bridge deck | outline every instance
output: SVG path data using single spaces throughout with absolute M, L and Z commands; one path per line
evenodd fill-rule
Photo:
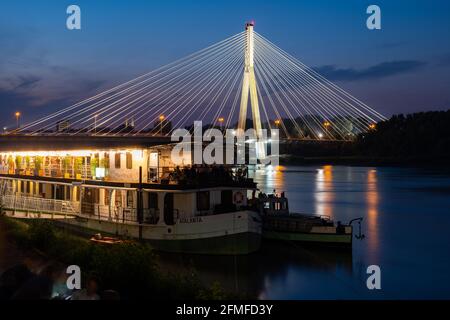
M 54 136 L 38 135 L 34 136 L 20 135 L 2 135 L 0 138 L 0 151 L 24 151 L 31 150 L 35 151 L 42 150 L 70 150 L 84 149 L 105 148 L 127 148 L 149 147 L 159 145 L 167 144 L 171 143 L 170 137 L 160 136 L 98 136 L 92 135 L 88 136 L 76 135 L 66 135 Z

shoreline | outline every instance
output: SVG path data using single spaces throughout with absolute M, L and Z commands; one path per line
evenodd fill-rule
M 77 265 L 83 270 L 84 280 L 93 275 L 104 290 L 113 290 L 119 293 L 121 299 L 128 300 L 143 297 L 147 300 L 154 300 L 163 297 L 167 299 L 185 299 L 193 296 L 196 300 L 209 299 L 216 299 L 221 300 L 229 298 L 238 299 L 244 298 L 232 293 L 224 291 L 220 284 L 212 283 L 206 286 L 199 283 L 196 273 L 187 269 L 176 274 L 170 274 L 163 270 L 159 255 L 148 245 L 137 242 L 133 242 L 109 246 L 94 244 L 88 240 L 65 229 L 55 226 L 51 221 L 41 220 L 34 220 L 27 222 L 18 221 L 13 218 L 0 216 L 0 276 L 8 269 L 17 265 L 24 264 L 32 271 L 37 274 L 47 265 L 51 264 L 64 266 L 57 269 L 62 273 L 67 265 Z M 109 267 L 112 262 L 116 265 L 113 269 Z
M 280 155 L 280 165 L 337 165 L 360 166 L 394 167 L 422 167 L 439 166 L 444 165 L 450 162 L 450 159 L 446 158 L 439 158 L 441 159 L 422 157 L 423 158 L 414 157 L 408 158 L 386 157 L 376 157 L 354 156 L 327 156 L 307 157 L 292 155 Z

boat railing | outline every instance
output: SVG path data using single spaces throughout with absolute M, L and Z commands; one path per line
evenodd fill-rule
M 125 207 L 127 208 L 120 207 L 119 210 L 119 219 L 120 219 L 122 223 L 129 222 L 134 222 L 134 223 L 138 222 L 137 211 L 137 209 L 135 208 Z
M 3 210 L 9 210 L 14 212 L 18 211 L 28 213 L 59 215 L 65 215 L 78 216 L 84 218 L 103 220 L 114 221 L 120 223 L 132 222 L 137 223 L 137 209 L 132 207 L 109 206 L 107 205 L 95 204 L 94 209 L 90 213 L 82 212 L 80 202 L 71 201 L 65 200 L 49 199 L 24 195 L 16 193 L 14 194 L 6 194 L 0 195 L 0 204 Z M 151 215 L 157 223 L 159 212 Z
M 1 196 L 2 201 L 1 202 L 2 208 L 16 211 L 31 212 L 36 213 L 69 214 L 74 215 L 79 212 L 79 203 L 71 201 L 50 199 L 14 194 L 14 195 L 8 194 Z
M 110 211 L 109 206 L 105 205 L 102 205 L 98 204 L 94 206 L 95 215 L 99 216 L 100 217 L 109 217 Z
M 149 224 L 157 224 L 159 221 L 159 216 L 160 212 L 159 209 L 153 208 L 144 208 L 143 211 L 144 219 L 144 223 Z
M 113 221 L 119 223 L 133 222 L 136 223 L 137 221 L 137 209 L 130 207 L 112 206 L 100 204 L 92 204 L 89 208 L 89 210 L 81 210 L 77 216 L 84 218 L 107 221 Z
M 76 167 L 65 168 L 59 164 L 46 164 L 41 167 L 43 168 L 38 170 L 34 168 L 30 167 L 17 168 L 6 166 L 0 166 L 0 174 L 11 175 L 31 176 L 36 177 L 66 178 L 75 179 L 80 179 L 89 180 L 93 178 L 92 173 L 92 168 L 90 164 L 84 164 Z

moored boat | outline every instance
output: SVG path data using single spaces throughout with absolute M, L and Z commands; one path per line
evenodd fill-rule
M 263 231 L 262 233 L 263 239 L 278 241 L 291 241 L 306 244 L 315 244 L 329 246 L 347 247 L 351 248 L 353 235 L 353 228 L 351 224 L 344 225 L 339 222 L 335 223 L 327 216 L 310 215 L 298 213 L 293 213 L 289 212 L 288 200 L 283 192 L 280 196 L 272 194 L 270 195 L 261 194 L 258 200 L 263 219 Z
M 227 255 L 246 254 L 256 251 L 260 248 L 262 223 L 259 213 L 248 209 L 247 193 L 256 189 L 256 185 L 252 180 L 237 174 L 232 169 L 219 166 L 192 166 L 187 156 L 185 165 L 180 168 L 174 166 L 171 160 L 171 148 L 167 146 L 112 148 L 107 145 L 93 149 L 34 151 L 20 151 L 8 150 L 0 153 L 0 204 L 2 212 L 8 216 L 20 219 L 47 219 L 88 234 L 99 232 L 108 237 L 139 239 L 150 242 L 157 250 L 182 253 Z

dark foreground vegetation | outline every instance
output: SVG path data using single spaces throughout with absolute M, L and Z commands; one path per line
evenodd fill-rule
M 95 278 L 101 289 L 118 291 L 121 299 L 217 299 L 236 298 L 225 293 L 217 283 L 213 283 L 208 289 L 201 285 L 193 269 L 182 274 L 168 274 L 161 269 L 158 262 L 158 257 L 148 245 L 133 242 L 108 246 L 95 244 L 85 239 L 73 235 L 53 226 L 51 222 L 39 220 L 26 223 L 4 217 L 0 217 L 6 226 L 8 239 L 15 242 L 21 250 L 34 250 L 45 256 L 49 261 L 56 261 L 64 265 L 78 265 L 81 269 L 83 279 Z
M 290 155 L 281 161 L 285 163 L 307 163 L 328 162 L 333 163 L 370 165 L 395 164 L 442 164 L 450 162 L 450 110 L 444 111 L 425 112 L 406 115 L 395 115 L 386 121 L 378 123 L 376 129 L 361 135 L 353 142 L 345 142 L 325 141 L 315 142 L 311 141 L 293 142 L 281 147 L 281 152 Z

